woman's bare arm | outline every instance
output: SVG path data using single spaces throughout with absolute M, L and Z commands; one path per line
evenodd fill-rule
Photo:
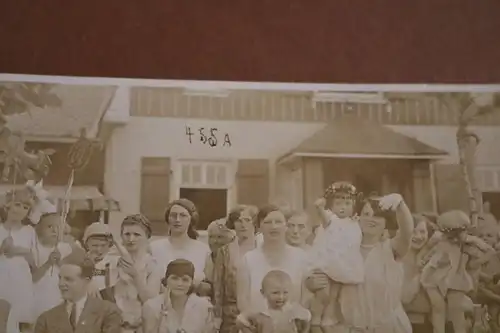
M 329 215 L 327 210 L 326 209 L 326 200 L 323 196 L 315 201 L 314 205 L 319 215 L 320 215 L 321 221 L 322 226 L 325 228 L 329 225 L 330 221 L 330 215 Z
M 404 257 L 407 253 L 410 247 L 412 235 L 413 235 L 414 223 L 412 215 L 406 203 L 402 200 L 398 206 L 396 210 L 396 217 L 398 225 L 398 232 L 396 236 L 392 239 L 392 246 L 394 251 L 398 258 Z
M 142 308 L 142 317 L 143 333 L 157 333 L 158 329 L 158 321 L 153 309 L 148 305 L 150 304 L 144 304 Z
M 143 303 L 152 298 L 156 296 L 160 293 L 161 282 L 163 275 L 161 270 L 155 265 L 151 273 L 148 275 L 146 279 L 140 277 L 141 273 L 135 280 L 135 284 L 138 291 L 139 298 L 141 301 Z

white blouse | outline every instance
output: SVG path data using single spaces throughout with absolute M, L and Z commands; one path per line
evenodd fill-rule
M 168 265 L 172 260 L 181 259 L 188 260 L 193 263 L 195 270 L 195 275 L 194 277 L 195 283 L 199 283 L 205 278 L 204 271 L 207 257 L 210 252 L 208 245 L 198 240 L 189 239 L 188 242 L 179 247 L 174 246 L 168 237 L 164 239 L 159 239 L 151 242 L 150 246 L 152 255 L 165 274 Z

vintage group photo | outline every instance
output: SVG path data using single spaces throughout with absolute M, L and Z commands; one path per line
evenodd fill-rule
M 184 81 L 0 75 L 0 333 L 500 333 L 500 86 L 362 85 Z

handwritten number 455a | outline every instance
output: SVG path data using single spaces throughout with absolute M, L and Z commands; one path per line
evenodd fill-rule
M 226 147 L 231 147 L 232 145 L 230 137 L 228 133 L 224 133 L 222 142 L 219 141 L 220 136 L 218 128 L 207 128 L 201 127 L 197 129 L 197 133 L 192 131 L 191 127 L 186 126 L 186 134 L 188 137 L 190 145 L 197 139 L 201 144 L 210 146 L 211 147 L 215 147 L 219 146 Z

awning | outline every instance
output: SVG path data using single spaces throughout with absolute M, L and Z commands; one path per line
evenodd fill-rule
M 70 209 L 80 211 L 120 211 L 119 203 L 115 200 L 104 195 L 94 186 L 73 186 L 71 190 L 70 201 Z M 44 186 L 44 188 L 49 194 L 49 199 L 59 206 L 65 196 L 66 186 Z M 0 185 L 0 203 L 2 206 L 5 202 L 5 194 L 10 190 L 14 188 L 19 188 L 25 185 L 20 184 L 18 185 L 6 185 Z
M 305 140 L 294 149 L 279 159 L 279 163 L 283 163 L 297 157 L 343 158 L 376 158 L 385 159 L 389 158 L 396 159 L 437 159 L 448 155 L 446 152 L 426 144 L 418 140 L 396 132 L 386 126 L 354 117 L 348 117 L 338 118 L 310 137 Z
M 106 111 L 116 91 L 116 87 L 110 86 L 92 86 L 70 85 L 54 85 L 52 93 L 56 94 L 62 101 L 61 107 L 50 107 L 43 109 L 34 107 L 30 108 L 30 113 L 16 114 L 8 117 L 9 128 L 13 131 L 24 133 L 27 138 L 60 139 L 68 139 L 75 140 L 79 137 L 81 128 L 86 128 L 88 138 L 94 138 L 97 134 L 99 127 L 100 120 Z

